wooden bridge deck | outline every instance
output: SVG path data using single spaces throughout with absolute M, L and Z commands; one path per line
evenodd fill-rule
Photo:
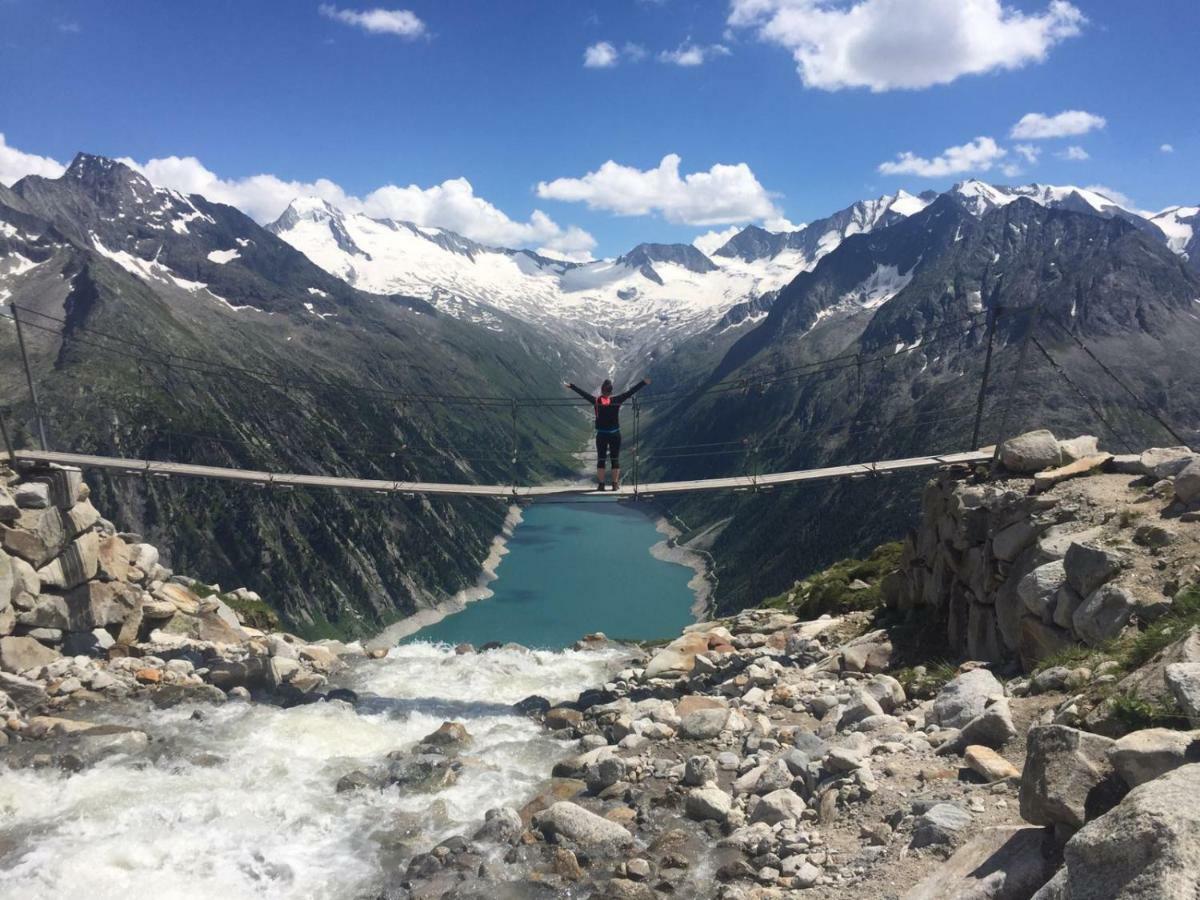
M 769 490 L 782 486 L 841 478 L 859 478 L 889 475 L 910 470 L 982 463 L 992 459 L 992 447 L 973 451 L 863 463 L 814 469 L 698 480 L 633 484 L 628 482 L 618 491 L 598 492 L 587 483 L 548 485 L 482 485 L 432 482 L 410 482 L 271 472 L 50 451 L 18 450 L 12 454 L 0 453 L 0 458 L 17 463 L 50 463 L 153 477 L 190 477 L 215 479 L 261 487 L 292 488 L 325 488 L 385 494 L 476 497 L 531 501 L 567 497 L 619 500 L 710 491 L 752 492 Z

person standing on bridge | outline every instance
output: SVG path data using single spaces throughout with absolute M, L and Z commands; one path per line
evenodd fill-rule
M 620 468 L 619 455 L 621 443 L 619 412 L 621 405 L 642 388 L 650 384 L 650 380 L 645 378 L 624 392 L 614 395 L 612 381 L 606 378 L 601 386 L 600 396 L 594 396 L 567 381 L 564 385 L 594 406 L 597 458 L 597 490 L 605 491 L 606 458 L 611 461 L 613 491 L 620 489 Z

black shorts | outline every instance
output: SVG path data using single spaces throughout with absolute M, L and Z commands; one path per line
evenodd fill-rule
M 605 466 L 606 457 L 610 458 L 613 468 L 619 468 L 619 455 L 621 443 L 621 436 L 619 432 L 613 433 L 596 433 L 597 469 Z

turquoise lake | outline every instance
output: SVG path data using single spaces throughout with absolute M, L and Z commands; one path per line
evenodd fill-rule
M 409 636 L 406 641 L 483 644 L 491 641 L 514 642 L 533 648 L 558 649 L 568 646 L 586 634 L 599 631 L 613 638 L 650 639 L 675 636 L 694 620 L 690 612 L 696 597 L 687 585 L 695 573 L 689 567 L 653 558 L 649 549 L 664 539 L 648 516 L 622 503 L 595 502 L 591 503 L 534 505 L 526 509 L 508 544 L 508 554 L 504 556 L 489 587 L 495 595 L 469 604 L 462 610 Z

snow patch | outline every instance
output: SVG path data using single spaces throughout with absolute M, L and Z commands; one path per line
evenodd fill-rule
M 225 264 L 240 256 L 239 250 L 233 248 L 226 250 L 216 250 L 212 251 L 207 254 L 207 259 L 212 262 L 219 264 Z
M 854 303 L 866 309 L 874 309 L 881 306 L 902 290 L 912 279 L 915 266 L 906 273 L 900 273 L 896 266 L 877 265 L 871 276 L 841 297 L 839 302 L 848 304 Z

